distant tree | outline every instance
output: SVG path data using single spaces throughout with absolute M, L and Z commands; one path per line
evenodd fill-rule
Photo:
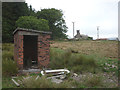
M 29 8 L 29 12 L 28 16 L 36 16 L 35 9 L 34 10 L 30 4 Z
M 22 28 L 36 29 L 37 30 L 48 31 L 49 30 L 48 21 L 44 19 L 37 19 L 36 17 L 32 16 L 23 16 L 19 18 L 16 22 L 16 26 Z
M 65 33 L 67 32 L 67 27 L 65 21 L 63 17 L 63 13 L 62 10 L 57 10 L 59 9 L 50 8 L 52 9 L 42 9 L 42 10 L 37 12 L 37 18 L 41 19 L 45 19 L 48 20 L 49 24 L 50 31 L 52 32 L 52 39 L 65 38 L 67 37 Z
M 36 29 L 44 31 L 48 31 L 48 29 L 53 33 L 52 36 L 53 39 L 61 38 L 65 38 L 67 37 L 65 33 L 67 32 L 67 29 L 64 18 L 63 17 L 63 12 L 60 10 L 52 8 L 53 9 L 42 9 L 42 10 L 37 12 L 33 9 L 31 5 L 28 8 L 27 3 L 23 2 L 3 2 L 2 5 L 2 42 L 13 42 L 13 32 L 18 26 L 21 27 L 27 28 Z M 28 23 L 27 19 L 32 22 L 29 22 L 29 26 L 28 24 L 27 27 L 25 23 L 27 22 Z M 37 16 L 38 19 L 31 17 L 33 18 L 29 18 L 32 16 Z M 19 17 L 25 21 L 26 22 L 23 22 L 20 20 L 17 19 L 21 19 Z M 20 17 L 22 16 L 31 16 L 29 17 Z M 21 22 L 21 26 L 20 24 Z M 35 23 L 37 24 L 34 24 Z
M 88 37 L 87 40 L 93 40 L 93 37 Z
M 24 2 L 3 2 L 2 5 L 2 41 L 5 42 L 9 42 L 13 41 L 13 34 L 12 33 L 15 29 L 16 28 L 15 23 L 17 19 L 21 16 L 27 16 L 29 14 L 29 10 L 27 4 Z

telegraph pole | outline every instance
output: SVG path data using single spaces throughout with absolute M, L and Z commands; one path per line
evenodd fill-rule
M 101 26 L 97 26 L 97 39 L 99 39 L 99 27 Z
M 74 37 L 74 22 L 72 22 L 73 24 L 73 39 Z

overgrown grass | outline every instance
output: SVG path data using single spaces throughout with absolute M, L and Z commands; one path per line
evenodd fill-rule
M 17 88 L 17 86 L 12 82 L 11 77 L 7 76 L 2 76 L 2 88 Z
M 114 59 L 102 57 L 96 57 L 97 60 L 96 61 L 100 69 L 104 72 L 109 72 L 107 73 L 111 72 L 115 73 L 115 74 L 118 78 L 118 59 Z
M 50 60 L 51 58 L 50 65 L 49 64 L 50 68 L 56 69 L 57 68 L 67 68 L 74 71 L 75 72 L 79 72 L 77 73 L 81 72 L 86 71 L 92 72 L 95 72 L 95 70 L 97 67 L 97 65 L 94 59 L 95 58 L 89 57 L 89 58 L 83 55 L 77 54 L 73 54 L 69 48 L 68 50 L 61 53 L 61 51 L 59 52 L 55 52 L 53 48 L 50 50 L 51 56 Z
M 8 59 L 6 59 L 2 61 L 2 73 L 5 77 L 6 76 L 16 75 L 18 72 L 17 63 L 16 65 L 15 61 Z
M 37 78 L 33 76 L 32 78 L 23 80 L 23 84 L 25 88 L 62 88 L 60 87 L 65 88 L 70 88 L 71 87 L 70 83 L 66 81 L 62 83 L 58 84 L 51 82 L 51 80 L 50 79 L 46 79 L 46 77 L 44 76 L 41 77 L 36 80 L 35 78 Z
M 112 72 L 116 72 L 116 76 L 117 74 L 118 69 L 117 65 L 118 61 L 117 59 L 102 57 L 97 56 L 97 54 L 89 55 L 84 55 L 79 52 L 73 54 L 71 49 L 62 49 L 57 46 L 56 48 L 51 48 L 50 53 L 50 61 L 49 68 L 55 69 L 66 68 L 74 72 L 78 73 L 82 73 L 91 72 L 96 74 L 96 72 L 100 73 L 100 72 L 104 73 L 105 72 L 107 73 Z M 38 81 L 35 81 L 36 75 L 33 74 L 29 76 L 31 76 L 34 77 L 29 80 L 26 80 L 24 83 L 25 87 L 28 88 L 34 88 L 32 87 L 39 88 L 39 87 L 42 88 L 46 87 L 51 88 L 71 88 L 72 86 L 75 87 L 79 88 L 96 87 L 105 87 L 113 85 L 111 83 L 113 82 L 106 82 L 110 85 L 105 85 L 107 84 L 102 81 L 106 78 L 103 78 L 98 76 L 93 75 L 93 77 L 87 78 L 87 75 L 84 80 L 80 79 L 78 82 L 73 80 L 69 81 L 70 80 L 65 80 L 63 83 L 59 84 L 52 83 L 50 80 L 48 80 L 44 77 L 39 78 Z M 17 74 L 18 70 L 16 64 L 13 59 L 13 44 L 9 44 L 5 43 L 7 44 L 3 44 L 2 51 L 3 49 L 3 54 L 2 59 L 3 57 L 2 64 L 3 64 L 2 67 L 3 76 L 7 76 L 8 77 L 3 77 L 3 87 L 7 88 L 7 87 L 11 88 L 16 87 L 12 81 L 11 80 L 11 76 Z M 81 83 L 80 81 L 84 81 Z M 115 85 L 111 86 L 114 87 Z M 107 43 L 106 41 L 105 43 Z M 21 87 L 23 87 L 22 85 Z
M 89 87 L 97 87 L 101 86 L 101 88 L 103 84 L 102 79 L 102 77 L 94 75 L 90 78 L 89 78 L 85 81 L 85 85 L 87 85 Z
M 50 53 L 50 61 L 51 59 L 49 67 L 53 69 L 60 68 L 67 68 L 74 71 L 75 72 L 79 73 L 82 72 L 90 72 L 94 73 L 101 72 L 112 72 L 114 73 L 115 71 L 115 75 L 118 76 L 118 59 L 117 59 L 102 57 L 97 56 L 97 54 L 89 55 L 85 55 L 78 53 L 72 53 L 72 50 L 71 49 L 63 50 L 59 48 L 51 48 Z
M 5 76 L 9 76 L 17 74 L 18 72 L 17 64 L 16 63 L 13 59 L 13 44 L 8 43 L 4 43 L 3 45 L 2 43 L 2 52 L 3 50 L 2 55 L 2 74 Z
M 104 84 L 101 77 L 97 76 L 94 76 L 90 78 L 86 78 L 86 79 L 83 83 L 79 82 L 74 81 L 76 82 L 74 82 L 76 87 L 81 88 L 92 88 L 90 87 L 95 88 L 103 87 L 104 85 Z
M 42 79 L 35 80 L 35 77 L 32 77 L 32 78 L 24 80 L 23 83 L 25 88 L 52 88 L 53 86 L 53 84 L 49 81 L 51 80 L 48 80 L 44 77 L 40 78 Z
M 4 51 L 8 51 L 13 52 L 13 50 L 14 46 L 13 48 L 14 44 L 9 43 L 5 43 L 3 44 L 2 45 L 2 50 Z
M 3 51 L 2 54 L 2 60 L 4 61 L 6 59 L 12 59 L 13 61 L 13 52 L 7 51 Z
M 13 49 L 13 44 L 8 43 L 4 43 L 3 45 L 2 43 L 2 60 L 7 59 L 13 59 L 13 52 L 14 54 Z

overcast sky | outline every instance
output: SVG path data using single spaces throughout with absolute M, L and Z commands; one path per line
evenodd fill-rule
M 27 5 L 32 5 L 33 8 L 37 11 L 41 9 L 48 8 L 53 8 L 60 9 L 62 10 L 64 14 L 64 18 L 66 22 L 68 29 L 67 35 L 72 38 L 73 36 L 73 26 L 72 22 L 75 22 L 75 33 L 76 35 L 76 30 L 80 30 L 80 33 L 83 34 L 93 37 L 95 40 L 97 37 L 97 26 L 100 26 L 99 31 L 99 37 L 101 38 L 118 37 L 118 1 L 120 1 L 120 0 L 24 0 L 29 4 Z

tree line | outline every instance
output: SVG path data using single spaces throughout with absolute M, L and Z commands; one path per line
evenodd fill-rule
M 3 2 L 2 5 L 2 41 L 5 42 L 13 42 L 13 32 L 17 27 L 24 28 L 34 29 L 36 30 L 47 31 L 52 32 L 51 39 L 62 39 L 67 38 L 67 35 L 65 34 L 67 31 L 67 27 L 65 21 L 63 17 L 63 13 L 62 10 L 60 10 L 53 8 L 43 9 L 36 11 L 35 12 L 35 8 L 34 10 L 31 5 L 29 6 L 28 7 L 27 3 L 23 2 Z

